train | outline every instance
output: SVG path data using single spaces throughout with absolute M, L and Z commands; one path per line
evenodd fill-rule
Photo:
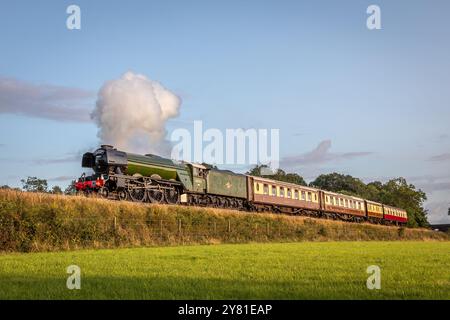
M 95 151 L 85 153 L 82 158 L 82 167 L 93 169 L 93 174 L 89 176 L 85 174 L 75 181 L 75 188 L 78 193 L 97 195 L 104 198 L 140 202 L 193 205 L 232 209 L 254 212 L 267 212 L 307 216 L 348 221 L 402 226 L 408 222 L 408 215 L 406 210 L 361 198 L 311 187 L 255 176 L 240 174 L 227 170 L 221 170 L 210 165 L 171 160 L 154 154 L 142 155 L 121 151 L 109 145 L 103 145 Z

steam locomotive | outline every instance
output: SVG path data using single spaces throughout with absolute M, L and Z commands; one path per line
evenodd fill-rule
M 75 187 L 78 192 L 87 194 L 94 193 L 105 198 L 142 202 L 195 205 L 260 212 L 269 212 L 302 215 L 343 220 L 347 221 L 402 225 L 406 224 L 408 218 L 405 210 L 360 198 L 299 185 L 265 178 L 234 173 L 227 170 L 220 170 L 207 165 L 175 161 L 151 154 L 141 155 L 120 151 L 110 145 L 102 145 L 99 149 L 83 154 L 82 167 L 91 168 L 95 173 L 90 176 L 83 175 L 75 182 Z

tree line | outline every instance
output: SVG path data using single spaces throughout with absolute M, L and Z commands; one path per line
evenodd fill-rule
M 0 189 L 5 189 L 22 190 L 28 192 L 36 192 L 56 194 L 72 194 L 75 192 L 74 187 L 74 180 L 63 190 L 60 186 L 56 185 L 49 189 L 47 180 L 36 177 L 29 176 L 25 179 L 20 180 L 22 184 L 22 189 L 18 188 L 12 188 L 7 185 L 0 186 Z

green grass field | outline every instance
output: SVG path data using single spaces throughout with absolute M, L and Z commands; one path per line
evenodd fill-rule
M 266 244 L 237 244 L 96 250 L 44 253 L 0 254 L 0 299 L 6 299 L 433 299 L 450 299 L 450 242 L 326 242 L 318 243 L 304 242 L 300 243 Z M 73 263 L 81 268 L 81 290 L 68 290 L 66 286 L 66 267 Z M 366 286 L 367 275 L 366 270 L 369 265 L 378 265 L 381 269 L 381 290 L 368 290 Z

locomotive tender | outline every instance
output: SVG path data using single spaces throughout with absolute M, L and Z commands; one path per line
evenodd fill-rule
M 407 214 L 405 210 L 360 198 L 285 182 L 235 173 L 225 170 L 221 170 L 205 165 L 175 161 L 151 154 L 141 155 L 123 152 L 104 144 L 94 152 L 88 152 L 83 155 L 82 167 L 93 169 L 94 174 L 88 177 L 83 176 L 75 182 L 77 192 L 96 193 L 102 197 L 139 202 L 198 205 L 260 212 L 267 211 L 279 213 L 294 214 L 361 222 L 367 221 L 373 223 L 402 225 L 407 223 Z

